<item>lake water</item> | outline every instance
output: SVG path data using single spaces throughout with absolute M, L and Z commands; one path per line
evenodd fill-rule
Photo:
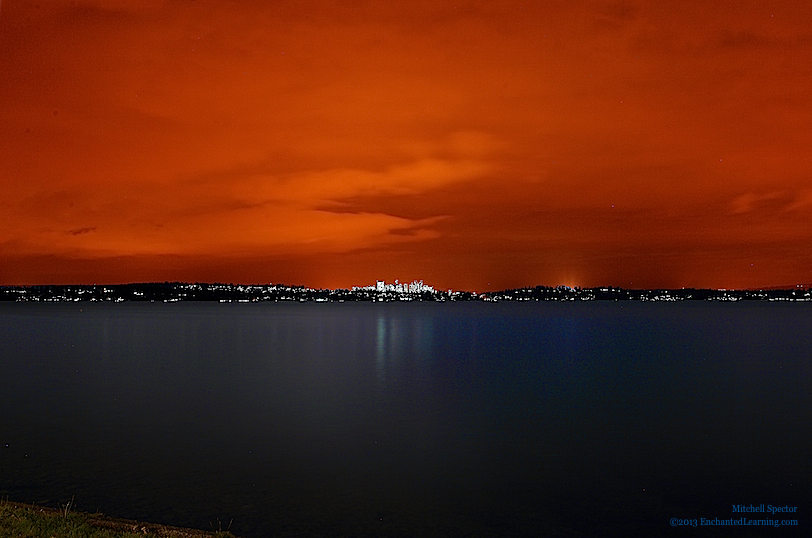
M 0 495 L 11 500 L 57 506 L 74 498 L 77 509 L 136 519 L 209 529 L 220 526 L 246 538 L 275 536 L 778 536 L 807 534 L 812 522 L 812 305 L 753 303 L 611 303 L 350 303 L 0 304 Z M 708 527 L 673 530 L 670 518 L 734 518 L 733 504 L 798 507 L 796 514 L 755 514 L 755 518 L 798 518 L 799 527 L 735 529 Z

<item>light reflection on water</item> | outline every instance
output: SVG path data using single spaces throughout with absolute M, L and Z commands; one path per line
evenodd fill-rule
M 377 315 L 375 339 L 376 348 L 375 361 L 375 368 L 379 391 L 386 391 L 387 385 L 396 382 L 401 369 L 407 366 L 399 362 L 405 361 L 417 377 L 423 373 L 426 366 L 422 363 L 431 359 L 434 342 L 434 318 L 430 316 L 425 317 L 417 316 L 410 317 L 405 319 L 397 316 L 388 316 L 382 312 Z
M 387 331 L 386 324 L 386 319 L 380 314 L 377 319 L 377 335 L 376 342 L 377 346 L 376 361 L 376 371 L 378 378 L 378 384 L 381 389 L 385 386 L 386 376 L 386 369 L 387 353 L 386 349 L 387 341 L 386 335 Z
M 810 309 L 791 305 L 523 304 L 345 304 L 236 304 L 0 305 L 3 359 L 0 363 L 0 450 L 0 494 L 18 500 L 64 502 L 74 495 L 80 507 L 117 515 L 206 528 L 210 520 L 235 518 L 234 531 L 247 537 L 283 533 L 409 536 L 424 535 L 536 536 L 541 529 L 578 535 L 627 535 L 640 527 L 655 529 L 676 511 L 722 517 L 733 502 L 809 502 L 812 396 Z M 615 531 L 603 532 L 604 521 L 612 521 Z

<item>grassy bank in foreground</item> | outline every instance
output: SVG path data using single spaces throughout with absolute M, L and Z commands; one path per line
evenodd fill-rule
M 209 532 L 107 517 L 102 514 L 90 514 L 70 511 L 69 506 L 59 510 L 0 500 L 0 538 L 169 538 L 234 538 L 230 532 Z

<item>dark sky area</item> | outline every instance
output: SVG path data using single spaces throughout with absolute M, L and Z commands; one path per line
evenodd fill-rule
M 0 10 L 0 284 L 115 283 L 170 280 L 257 283 L 278 282 L 335 288 L 417 278 L 439 287 L 482 291 L 529 285 L 652 287 L 764 287 L 812 281 L 812 14 L 808 0 L 756 1 L 385 1 L 43 0 L 39 2 L 4 0 Z

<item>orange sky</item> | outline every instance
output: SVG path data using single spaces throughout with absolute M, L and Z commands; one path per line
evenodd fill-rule
M 256 283 L 277 282 L 332 288 L 417 278 L 441 288 L 483 290 L 530 285 L 653 287 L 755 287 L 812 282 L 812 10 L 806 0 L 760 1 L 611 2 L 322 1 L 300 2 L 173 0 L 4 1 L 0 12 L 0 284 L 107 283 L 176 280 Z

